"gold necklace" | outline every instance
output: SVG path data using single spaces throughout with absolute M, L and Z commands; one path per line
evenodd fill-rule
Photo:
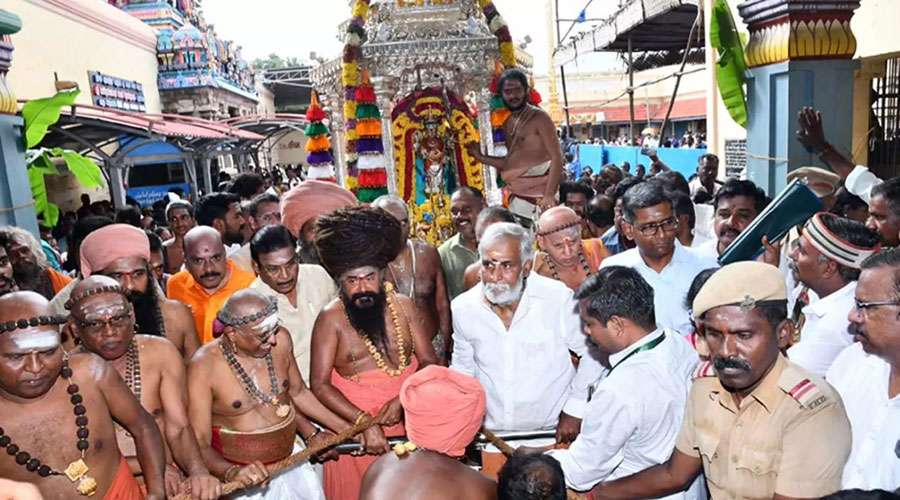
M 403 331 L 400 324 L 398 314 L 395 307 L 394 300 L 394 286 L 389 282 L 385 282 L 383 286 L 387 295 L 387 305 L 394 329 L 397 345 L 399 362 L 396 368 L 389 368 L 382 354 L 367 335 L 361 333 L 353 327 L 344 307 L 344 311 L 347 321 L 362 339 L 369 353 L 372 357 L 377 367 L 386 374 L 392 377 L 397 377 L 401 375 L 409 365 L 409 358 L 405 351 L 405 345 Z M 413 354 L 412 348 L 409 355 Z

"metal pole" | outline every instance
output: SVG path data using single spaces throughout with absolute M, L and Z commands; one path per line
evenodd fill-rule
M 562 89 L 564 104 L 565 119 L 567 134 L 568 138 L 573 136 L 570 123 L 569 103 L 568 103 L 566 79 L 564 65 L 560 65 L 560 72 Z M 557 43 L 557 47 L 561 42 L 561 35 L 559 27 L 560 20 L 559 17 L 559 0 L 555 0 L 555 13 L 556 21 Z
M 628 144 L 631 144 L 634 138 L 634 124 L 635 120 L 634 103 L 634 77 L 633 64 L 632 41 L 630 33 L 627 40 L 628 58 L 628 76 L 629 84 L 628 82 L 629 110 L 630 114 L 629 127 L 629 133 Z

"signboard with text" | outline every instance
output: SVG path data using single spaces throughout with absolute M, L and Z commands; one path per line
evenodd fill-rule
M 88 72 L 93 102 L 95 106 L 136 112 L 146 112 L 146 107 L 143 86 L 140 82 L 119 78 L 94 71 Z

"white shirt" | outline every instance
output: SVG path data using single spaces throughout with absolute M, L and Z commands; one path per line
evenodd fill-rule
M 837 357 L 827 374 L 827 380 L 840 394 L 851 425 L 852 445 L 850 456 L 844 468 L 842 482 L 842 488 L 881 489 L 893 491 L 900 486 L 900 395 L 888 399 L 890 365 L 879 357 L 865 353 L 860 343 L 855 343 L 846 349 Z
M 883 180 L 874 175 L 867 167 L 857 165 L 845 179 L 845 186 L 848 192 L 859 197 L 868 204 L 870 203 L 871 193 L 872 188 L 883 183 Z
M 691 384 L 691 375 L 700 360 L 690 345 L 677 332 L 656 330 L 620 352 L 610 355 L 609 361 L 613 369 L 598 385 L 585 411 L 581 432 L 568 450 L 552 450 L 547 453 L 560 462 L 568 487 L 580 491 L 588 490 L 601 481 L 609 481 L 632 474 L 667 461 L 672 453 L 680 429 Z M 698 498 L 695 487 L 667 498 L 676 499 Z M 659 344 L 649 350 L 639 351 L 643 347 L 665 335 Z
M 667 266 L 659 273 L 647 266 L 639 252 L 637 247 L 604 259 L 601 264 L 601 268 L 617 265 L 635 269 L 654 288 L 654 306 L 657 325 L 662 328 L 674 329 L 684 336 L 690 335 L 693 331 L 685 301 L 688 290 L 697 274 L 706 269 L 719 267 L 717 260 L 702 256 L 693 250 L 684 247 L 676 241 L 673 258 Z
M 805 322 L 802 328 L 799 342 L 788 349 L 787 356 L 794 363 L 820 376 L 824 376 L 834 360 L 845 348 L 853 343 L 853 338 L 848 331 L 849 322 L 848 317 L 850 311 L 854 306 L 855 291 L 857 282 L 853 280 L 842 288 L 803 307 L 801 311 L 805 318 Z
M 451 368 L 478 379 L 486 392 L 487 404 L 484 427 L 497 431 L 531 431 L 555 429 L 561 411 L 578 418 L 582 417 L 590 386 L 599 378 L 603 370 L 598 360 L 588 352 L 588 338 L 582 333 L 573 293 L 561 282 L 532 273 L 528 277 L 523 293 L 508 330 L 483 299 L 481 283 L 454 299 L 451 304 L 453 323 L 453 351 Z M 577 372 L 571 361 L 569 350 L 582 357 Z
M 719 256 L 718 249 L 718 242 L 717 238 L 702 241 L 699 245 L 695 244 L 691 248 L 695 253 L 702 258 L 710 260 L 717 260 Z

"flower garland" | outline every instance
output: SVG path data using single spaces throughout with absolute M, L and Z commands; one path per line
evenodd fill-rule
M 485 17 L 486 21 L 491 32 L 498 40 L 499 45 L 500 59 L 504 67 L 510 68 L 516 66 L 515 49 L 507 24 L 494 5 L 492 0 L 479 0 L 479 4 Z
M 356 111 L 356 144 L 358 180 L 357 198 L 363 202 L 370 202 L 383 195 L 388 193 L 387 184 L 387 175 L 382 137 L 381 114 L 376 104 L 376 97 L 374 89 L 369 80 L 368 72 L 363 70 L 362 83 L 355 91 Z
M 308 179 L 336 182 L 336 178 L 331 149 L 330 132 L 327 126 L 323 122 L 326 115 L 319 102 L 316 92 L 312 90 L 310 104 L 305 117 L 310 122 L 304 130 L 308 140 L 305 148 L 308 153 L 307 160 L 309 167 L 307 175 Z
M 348 170 L 345 180 L 345 187 L 352 190 L 356 190 L 358 186 L 357 173 L 357 147 L 356 115 L 357 109 L 356 92 L 361 80 L 359 62 L 361 55 L 361 46 L 365 39 L 365 24 L 368 17 L 370 0 L 355 0 L 352 9 L 352 16 L 347 29 L 347 34 L 342 59 L 342 83 L 344 90 L 344 99 L 343 112 L 346 137 L 346 147 Z

